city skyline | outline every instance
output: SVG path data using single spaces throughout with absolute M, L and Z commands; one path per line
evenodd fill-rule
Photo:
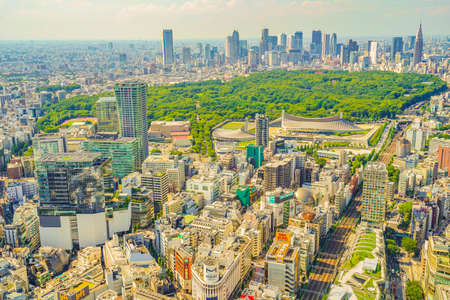
M 399 1 L 395 3 L 385 0 L 380 1 L 330 0 L 271 0 L 265 1 L 243 0 L 181 0 L 165 1 L 155 0 L 147 1 L 137 0 L 127 1 L 126 5 L 122 1 L 88 0 L 77 1 L 69 0 L 41 0 L 30 2 L 25 0 L 11 1 L 0 0 L 0 6 L 5 14 L 0 19 L 0 26 L 10 29 L 0 33 L 0 40 L 99 40 L 103 39 L 126 40 L 160 40 L 162 28 L 171 28 L 174 32 L 174 39 L 218 39 L 228 34 L 234 29 L 238 29 L 241 36 L 245 38 L 258 37 L 261 28 L 268 28 L 275 33 L 288 33 L 297 31 L 310 32 L 315 28 L 327 32 L 338 32 L 342 36 L 391 36 L 414 35 L 421 19 L 426 35 L 446 34 L 442 30 L 450 27 L 450 21 L 447 17 L 450 12 L 450 4 L 442 0 L 418 1 Z

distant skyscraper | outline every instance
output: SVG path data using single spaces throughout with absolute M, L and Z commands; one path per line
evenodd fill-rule
M 279 41 L 279 45 L 281 48 L 282 49 L 286 49 L 287 45 L 287 35 L 285 33 L 281 33 L 283 34 L 280 34 Z
M 231 35 L 232 39 L 231 56 L 234 63 L 235 63 L 239 60 L 240 54 L 240 49 L 239 32 L 236 30 L 234 30 L 232 36 Z
M 322 54 L 321 53 L 322 59 L 330 54 L 330 34 L 325 34 L 325 32 L 322 36 L 322 50 L 321 48 Z
M 312 41 L 310 49 L 311 54 L 321 55 L 322 43 L 322 32 L 319 30 L 313 30 L 312 33 Z
M 117 100 L 113 97 L 101 97 L 96 103 L 97 128 L 97 131 L 102 132 L 119 132 L 118 116 L 117 107 Z
M 337 34 L 335 33 L 333 33 L 331 37 L 330 44 L 330 54 L 332 57 L 336 57 L 338 53 L 337 52 Z
M 246 57 L 248 54 L 248 44 L 247 40 L 239 40 L 239 57 Z
M 367 41 L 367 53 L 370 58 L 371 65 L 372 64 L 377 64 L 378 49 L 378 45 L 377 41 L 376 41 L 371 40 Z
M 256 145 L 258 146 L 263 145 L 261 146 L 267 147 L 268 146 L 269 136 L 269 118 L 262 114 L 256 114 L 255 119 L 255 131 Z
M 204 56 L 206 60 L 212 59 L 211 58 L 211 48 L 210 44 L 206 44 L 204 48 Z
M 406 51 L 411 50 L 414 48 L 416 37 L 414 36 L 408 36 L 407 38 L 407 42 L 405 48 Z
M 263 30 L 262 28 L 261 40 L 268 40 L 269 33 L 269 29 L 268 28 L 264 28 Z
M 264 54 L 265 52 L 269 50 L 269 31 L 267 28 L 263 28 L 261 33 L 260 48 L 260 55 Z
M 168 66 L 166 65 L 171 65 L 174 63 L 174 59 L 173 38 L 173 33 L 171 29 L 167 29 L 163 30 L 163 43 L 162 47 L 163 57 L 163 65 Z
M 259 63 L 258 54 L 257 50 L 253 49 L 250 49 L 248 53 L 248 64 L 253 67 L 256 67 L 258 64 Z
M 353 51 L 358 51 L 359 49 L 358 44 L 357 42 L 352 40 L 353 39 L 349 39 L 347 43 L 350 52 Z
M 138 168 L 140 169 L 143 161 L 148 156 L 147 115 L 146 90 L 147 86 L 143 83 L 135 82 L 129 82 L 116 84 L 114 89 L 118 105 L 119 116 L 120 132 L 123 137 L 133 137 L 138 139 Z
M 190 64 L 191 62 L 191 48 L 189 47 L 183 47 L 182 50 L 182 60 L 183 64 Z
M 225 42 L 225 57 L 229 60 L 231 60 L 231 55 L 232 49 L 231 51 L 232 45 L 232 38 L 231 36 L 227 36 Z
M 294 33 L 295 46 L 296 47 L 292 49 L 295 49 L 302 50 L 303 48 L 303 33 L 302 31 L 298 31 Z
M 413 59 L 414 65 L 419 63 L 422 61 L 423 55 L 423 40 L 422 25 L 421 23 L 417 32 L 416 39 L 415 38 L 414 54 Z
M 394 60 L 397 53 L 402 53 L 403 49 L 403 41 L 402 37 L 394 37 L 393 39 L 391 52 L 391 56 L 392 60 Z
M 380 162 L 369 162 L 364 169 L 362 199 L 362 220 L 371 223 L 382 225 L 385 219 L 386 202 L 390 193 L 390 186 L 388 178 L 388 173 L 384 164 Z
M 341 44 L 340 51 L 340 61 L 341 65 L 349 63 L 350 51 L 348 46 L 344 45 Z

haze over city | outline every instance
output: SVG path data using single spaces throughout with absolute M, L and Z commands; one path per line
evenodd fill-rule
M 248 38 L 257 38 L 260 28 L 267 27 L 276 32 L 283 32 L 291 30 L 301 30 L 308 32 L 314 29 L 337 32 L 346 36 L 377 36 L 414 34 L 420 19 L 426 24 L 426 35 L 438 35 L 447 34 L 450 27 L 450 3 L 445 0 L 271 0 L 264 1 L 256 0 L 114 0 L 0 0 L 0 27 L 4 29 L 0 33 L 0 40 L 77 40 L 118 39 L 129 40 L 140 39 L 147 40 L 160 39 L 161 28 L 173 28 L 176 39 L 196 39 L 221 38 L 232 29 L 239 29 L 241 36 Z

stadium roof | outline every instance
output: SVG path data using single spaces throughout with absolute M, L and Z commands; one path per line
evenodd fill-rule
M 282 111 L 281 126 L 284 129 L 294 131 L 302 131 L 325 132 L 334 132 L 357 131 L 362 129 L 351 122 L 342 118 L 342 114 L 329 117 L 319 118 L 311 118 L 301 117 L 289 114 Z

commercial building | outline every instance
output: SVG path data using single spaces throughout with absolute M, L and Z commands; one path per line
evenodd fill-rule
M 264 148 L 268 146 L 269 138 L 269 118 L 262 114 L 256 114 L 255 119 L 255 138 L 256 146 L 261 146 L 261 144 Z
M 138 142 L 138 158 L 137 163 L 138 169 L 140 169 L 143 161 L 148 155 L 148 140 L 147 131 L 148 127 L 147 120 L 147 112 L 146 93 L 147 87 L 145 83 L 130 82 L 116 84 L 114 89 L 118 105 L 120 130 L 121 137 L 127 137 L 136 138 Z
M 45 154 L 36 163 L 36 172 L 39 188 L 40 204 L 38 211 L 40 222 L 40 240 L 42 246 L 48 246 L 70 250 L 74 248 L 82 248 L 101 244 L 115 233 L 129 230 L 131 217 L 129 207 L 105 208 L 104 197 L 104 179 L 103 175 L 109 161 L 102 158 L 100 153 L 93 153 L 80 152 L 76 153 L 63 153 Z
M 221 300 L 228 300 L 240 286 L 250 269 L 251 258 L 250 241 L 248 237 L 242 236 L 228 238 L 215 247 L 207 249 L 199 249 L 198 254 L 192 268 L 192 295 L 193 299 L 204 300 L 212 299 Z
M 32 143 L 33 147 L 33 151 L 35 160 L 39 159 L 43 154 L 50 153 L 61 153 L 67 151 L 66 146 L 66 137 L 56 134 L 47 134 L 37 134 L 33 137 L 33 141 Z
M 362 199 L 362 220 L 380 226 L 384 224 L 387 200 L 391 194 L 387 170 L 384 164 L 379 162 L 369 162 L 364 169 Z
M 174 64 L 174 58 L 173 37 L 173 33 L 172 29 L 164 29 L 163 32 L 162 52 L 163 54 L 163 65 L 166 66 Z
M 138 141 L 136 138 L 120 137 L 110 137 L 102 135 L 98 135 L 83 142 L 82 147 L 84 152 L 100 153 L 103 158 L 111 158 L 112 175 L 120 179 L 138 170 Z
M 276 161 L 269 163 L 264 166 L 264 188 L 265 192 L 274 190 L 278 187 L 282 187 L 286 188 L 290 187 L 291 179 L 292 160 L 288 158 L 281 161 Z
M 163 203 L 167 202 L 168 186 L 168 174 L 165 172 L 158 173 L 148 173 L 142 174 L 141 179 L 141 185 L 146 188 L 153 191 L 153 198 L 155 209 L 154 208 L 155 215 L 162 211 Z
M 263 144 L 258 146 L 250 144 L 246 146 L 246 161 L 250 164 L 254 166 L 255 168 L 259 168 L 261 166 L 264 159 L 263 152 L 264 152 L 264 148 Z
M 322 45 L 322 32 L 319 30 L 313 30 L 312 33 L 312 41 L 310 47 L 310 51 L 312 55 L 316 55 L 320 57 L 321 53 Z
M 177 157 L 171 157 L 155 155 L 151 155 L 143 162 L 142 169 L 143 173 L 155 173 L 166 172 L 168 175 L 168 180 L 169 190 L 174 191 L 180 191 L 184 187 L 185 181 L 185 162 Z
M 421 151 L 424 148 L 425 144 L 426 138 L 425 134 L 423 130 L 419 128 L 411 128 L 406 131 L 406 138 L 410 143 L 412 148 L 417 151 Z
M 180 247 L 174 250 L 175 266 L 175 273 L 174 271 L 175 278 L 179 283 L 182 289 L 187 293 L 191 293 L 192 289 L 192 267 L 194 256 L 194 252 L 192 248 L 188 247 Z
M 5 225 L 3 229 L 6 244 L 10 245 L 14 248 L 28 247 L 32 253 L 38 249 L 40 245 L 39 224 L 39 218 L 38 218 L 36 206 L 30 203 L 24 203 L 15 210 L 14 214 L 13 223 L 10 225 Z
M 71 153 L 50 153 L 43 155 L 40 159 L 36 161 L 36 175 L 38 183 L 38 188 L 41 205 L 81 207 L 94 208 L 102 205 L 103 193 L 103 169 L 106 165 L 107 160 L 102 158 L 100 153 L 73 152 Z
M 437 294 L 440 286 L 450 286 L 450 236 L 431 236 L 425 244 L 422 250 L 422 255 L 421 259 L 422 267 L 422 274 L 421 283 L 426 299 L 440 299 Z
M 117 101 L 115 97 L 101 97 L 96 103 L 97 128 L 97 132 L 119 132 L 119 123 L 118 116 Z
M 415 65 L 421 62 L 423 57 L 423 41 L 422 24 L 420 24 L 419 28 L 416 35 L 414 47 L 413 58 L 413 64 Z
M 391 59 L 394 60 L 397 53 L 400 53 L 400 55 L 403 51 L 403 41 L 402 37 L 393 37 L 392 44 L 391 55 Z
M 278 287 L 282 291 L 294 294 L 297 290 L 299 282 L 299 278 L 300 270 L 298 262 L 299 258 L 299 248 L 291 246 L 292 233 L 277 232 L 275 239 L 268 251 L 266 255 L 267 273 L 267 283 L 272 286 Z
M 449 170 L 450 168 L 450 148 L 448 147 L 439 147 L 437 152 L 438 168 L 441 169 L 445 169 Z
M 219 196 L 219 178 L 214 176 L 204 177 L 206 176 L 197 176 L 192 177 L 186 181 L 186 191 L 190 191 L 200 193 L 204 195 L 205 204 L 209 204 L 214 202 Z

